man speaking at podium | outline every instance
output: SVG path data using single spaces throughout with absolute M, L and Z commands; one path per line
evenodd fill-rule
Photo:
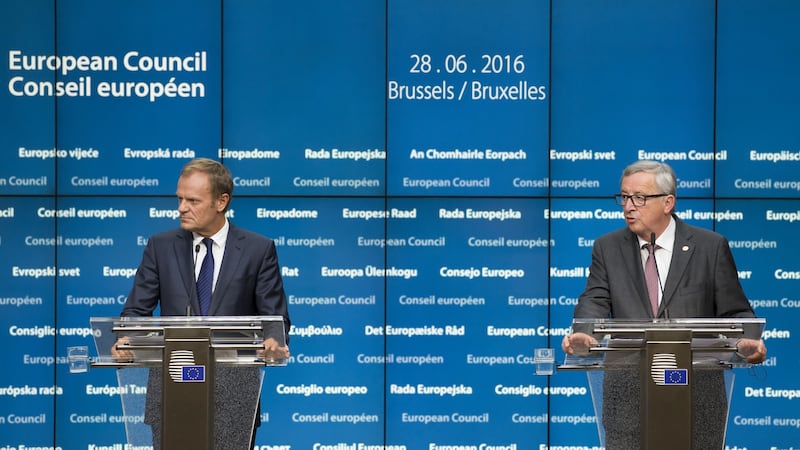
M 676 175 L 666 163 L 638 160 L 623 170 L 620 192 L 614 198 L 623 209 L 627 227 L 599 237 L 594 243 L 589 278 L 574 311 L 574 318 L 614 318 L 621 319 L 755 317 L 738 279 L 738 274 L 727 240 L 718 233 L 686 224 L 673 214 L 676 203 Z M 604 385 L 604 425 L 606 429 L 606 449 L 640 449 L 638 403 L 630 400 L 639 397 L 638 377 L 608 381 L 619 375 L 606 373 Z M 727 406 L 721 375 L 717 377 L 697 376 L 692 388 L 698 392 L 693 403 L 694 420 L 693 449 L 700 450 L 723 448 Z M 761 339 L 740 339 L 736 351 L 751 363 L 762 363 L 766 356 L 766 347 Z M 576 332 L 563 338 L 562 349 L 568 354 L 583 353 L 598 342 L 586 333 Z
M 151 316 L 158 305 L 162 316 L 202 315 L 219 316 L 262 315 L 275 315 L 284 317 L 285 341 L 287 343 L 290 323 L 285 295 L 274 241 L 258 234 L 236 227 L 225 216 L 232 198 L 233 182 L 229 169 L 212 159 L 198 158 L 187 163 L 182 169 L 177 185 L 178 211 L 180 215 L 180 228 L 160 233 L 149 238 L 131 290 L 120 316 Z M 154 445 L 157 450 L 160 444 L 160 380 L 150 374 L 145 420 L 153 429 Z M 273 338 L 268 338 L 259 352 L 289 358 L 289 347 L 281 345 Z M 240 417 L 217 417 L 217 423 L 239 420 L 251 423 L 253 418 Z M 130 351 L 118 350 L 115 345 L 111 355 L 123 359 L 132 358 Z M 260 422 L 260 416 L 256 413 L 255 426 Z M 216 433 L 218 443 L 221 433 Z

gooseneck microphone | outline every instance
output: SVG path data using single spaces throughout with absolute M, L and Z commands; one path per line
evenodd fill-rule
M 650 244 L 653 249 L 654 264 L 658 281 L 661 299 L 663 302 L 663 293 L 664 291 L 662 282 L 658 268 L 657 258 L 655 258 L 656 240 L 656 234 L 653 232 L 651 232 Z M 666 308 L 665 310 L 665 315 L 666 317 Z
M 194 274 L 198 273 L 197 272 L 196 261 L 197 263 L 199 252 L 201 247 L 199 243 L 195 245 L 193 257 L 193 262 Z M 186 315 L 187 317 L 192 315 L 191 312 L 191 299 L 189 298 L 187 302 L 186 309 Z

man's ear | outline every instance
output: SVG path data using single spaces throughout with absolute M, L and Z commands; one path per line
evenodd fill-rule
M 666 212 L 671 214 L 675 210 L 676 202 L 676 198 L 674 195 L 670 194 L 671 195 L 666 196 L 664 200 L 664 205 Z
M 229 204 L 230 200 L 230 194 L 226 193 L 222 193 L 217 200 L 217 208 L 216 208 L 218 212 L 221 212 L 225 211 Z

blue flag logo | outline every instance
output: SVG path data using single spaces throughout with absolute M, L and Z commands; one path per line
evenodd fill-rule
M 688 385 L 688 369 L 665 369 L 664 372 L 664 385 Z
M 205 366 L 199 365 L 190 365 L 186 366 L 181 366 L 181 382 L 205 382 Z
M 671 385 L 673 386 L 688 385 L 689 369 L 678 368 L 677 359 L 676 355 L 671 353 L 655 353 L 652 358 L 652 362 L 650 368 L 651 377 L 654 383 L 660 386 Z

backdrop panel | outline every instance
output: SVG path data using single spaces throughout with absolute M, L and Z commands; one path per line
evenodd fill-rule
M 623 167 L 644 157 L 670 162 L 679 176 L 677 215 L 684 221 L 725 234 L 736 258 L 740 280 L 757 314 L 767 319 L 768 361 L 756 369 L 737 373 L 726 445 L 730 448 L 799 448 L 797 361 L 790 346 L 800 304 L 795 232 L 800 216 L 796 90 L 799 4 L 788 0 L 628 0 L 612 5 L 583 0 L 421 1 L 235 1 L 124 2 L 92 0 L 8 1 L 0 4 L 0 50 L 3 54 L 0 126 L 0 342 L 6 350 L 6 370 L 0 372 L 0 448 L 122 449 L 124 440 L 120 394 L 113 371 L 67 372 L 66 346 L 93 345 L 89 317 L 119 315 L 149 236 L 179 226 L 174 195 L 180 166 L 197 155 L 217 158 L 232 170 L 236 183 L 229 221 L 275 239 L 293 323 L 290 365 L 266 371 L 257 449 L 362 450 L 440 450 L 452 446 L 490 450 L 540 450 L 548 447 L 597 448 L 596 423 L 584 374 L 534 375 L 533 349 L 559 346 L 587 277 L 594 239 L 625 224 L 614 199 Z M 125 388 L 143 395 L 144 385 Z

